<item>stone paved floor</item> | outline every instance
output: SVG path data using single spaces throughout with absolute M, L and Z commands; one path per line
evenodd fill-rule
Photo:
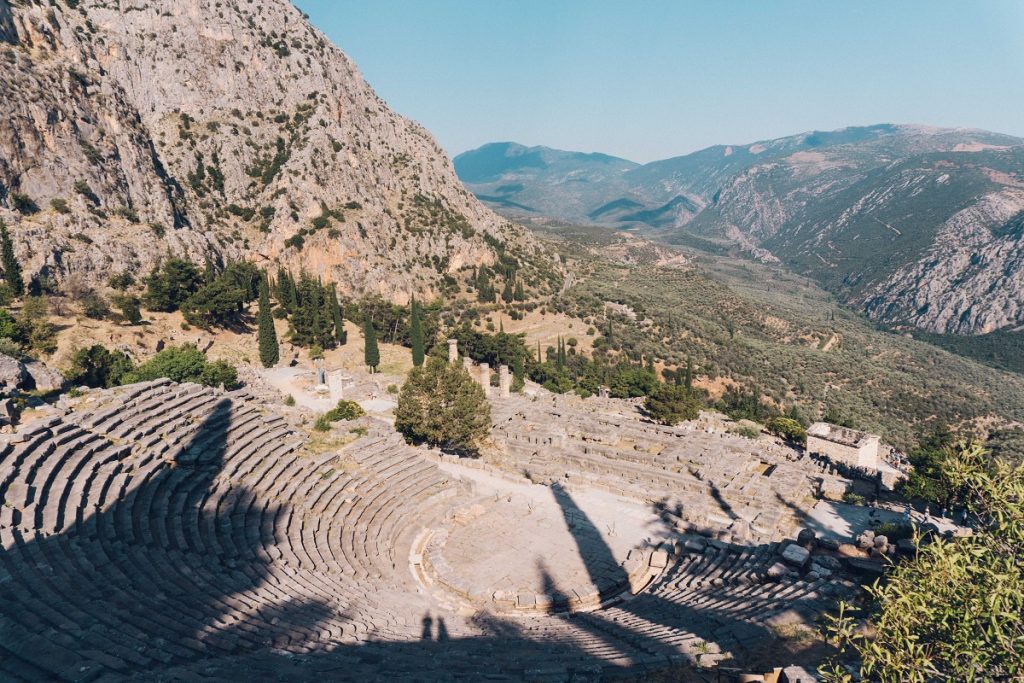
M 601 491 L 583 489 L 560 492 L 547 486 L 513 482 L 476 470 L 445 463 L 448 472 L 473 480 L 482 499 L 467 516 L 474 518 L 453 525 L 443 551 L 445 558 L 473 588 L 473 592 L 501 590 L 545 594 L 550 588 L 546 576 L 562 591 L 617 579 L 621 573 L 619 565 L 633 548 L 655 545 L 670 535 L 658 516 L 648 506 Z

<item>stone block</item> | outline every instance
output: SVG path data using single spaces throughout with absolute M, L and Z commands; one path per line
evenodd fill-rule
M 658 551 L 652 552 L 650 560 L 650 566 L 659 569 L 667 568 L 668 562 L 668 553 L 664 551 Z
M 703 553 L 707 546 L 707 542 L 705 539 L 698 537 L 694 537 L 686 540 L 684 546 L 687 550 L 693 553 Z
M 789 564 L 798 567 L 804 566 L 808 561 L 810 554 L 808 550 L 796 544 L 791 543 L 783 550 L 782 555 L 783 560 Z
M 785 565 L 779 562 L 776 562 L 766 570 L 766 578 L 770 580 L 777 581 L 787 575 L 789 571 Z

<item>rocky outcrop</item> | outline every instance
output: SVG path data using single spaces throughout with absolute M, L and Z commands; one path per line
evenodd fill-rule
M 20 360 L 0 353 L 0 394 L 5 396 L 15 391 L 25 391 L 36 390 L 46 392 L 60 390 L 65 386 L 65 377 L 58 371 L 50 368 L 40 361 L 34 360 Z
M 149 0 L 127 8 L 100 2 L 15 4 L 0 0 L 0 61 L 7 76 L 0 80 L 0 120 L 11 123 L 0 130 L 0 215 L 11 225 L 28 272 L 64 279 L 74 272 L 98 282 L 117 272 L 143 273 L 168 252 L 204 259 L 250 258 L 264 265 L 279 263 L 337 281 L 342 292 L 373 292 L 402 301 L 414 292 L 432 293 L 442 279 L 474 264 L 493 263 L 502 244 L 512 244 L 524 259 L 540 258 L 528 233 L 481 206 L 459 183 L 444 152 L 423 128 L 392 112 L 371 90 L 352 63 L 285 0 Z

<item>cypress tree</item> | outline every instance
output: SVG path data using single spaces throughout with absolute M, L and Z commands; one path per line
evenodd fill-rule
M 344 327 L 344 320 L 342 311 L 338 299 L 335 285 L 331 283 L 328 296 L 330 307 L 331 318 L 333 323 L 335 338 L 339 345 L 344 345 L 347 340 L 347 334 Z
M 364 363 L 371 369 L 371 373 L 375 372 L 380 362 L 380 357 L 375 328 L 369 316 L 366 316 L 364 323 Z
M 522 282 L 517 280 L 514 292 L 514 301 L 521 302 L 526 300 L 525 293 L 523 287 Z
M 423 364 L 425 355 L 424 340 L 420 306 L 413 296 L 411 308 L 410 334 L 412 350 L 412 359 L 414 367 L 418 367 Z
M 692 360 L 688 355 L 686 365 L 684 386 L 687 392 L 692 392 L 693 370 Z
M 517 353 L 513 362 L 513 376 L 514 380 L 513 385 L 515 386 L 522 387 L 525 381 L 525 365 L 523 356 L 521 353 Z
M 14 296 L 22 296 L 25 291 L 25 286 L 20 265 L 14 253 L 12 241 L 7 229 L 6 223 L 0 218 L 0 261 L 2 261 L 3 275 Z
M 540 342 L 538 339 L 537 344 L 537 360 L 538 364 L 542 363 L 541 348 Z
M 502 298 L 505 303 L 512 303 L 514 299 L 514 291 L 510 280 L 506 280 L 505 285 L 502 292 Z
M 279 360 L 279 347 L 270 307 L 269 294 L 269 284 L 265 276 L 260 280 L 259 293 L 258 326 L 258 342 L 260 358 L 263 365 L 268 368 L 274 366 Z

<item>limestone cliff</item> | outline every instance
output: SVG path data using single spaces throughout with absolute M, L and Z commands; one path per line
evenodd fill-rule
M 343 292 L 374 292 L 401 301 L 414 292 L 430 294 L 444 277 L 472 264 L 493 263 L 506 243 L 522 261 L 548 262 L 527 233 L 484 207 L 458 182 L 448 158 L 424 128 L 392 112 L 365 82 L 352 62 L 285 0 L 62 0 L 54 2 L 0 0 L 0 187 L 0 214 L 12 227 L 28 273 L 63 279 L 76 272 L 95 282 L 121 271 L 143 273 L 169 251 L 194 258 L 249 258 L 269 266 L 277 261 L 338 282 Z

